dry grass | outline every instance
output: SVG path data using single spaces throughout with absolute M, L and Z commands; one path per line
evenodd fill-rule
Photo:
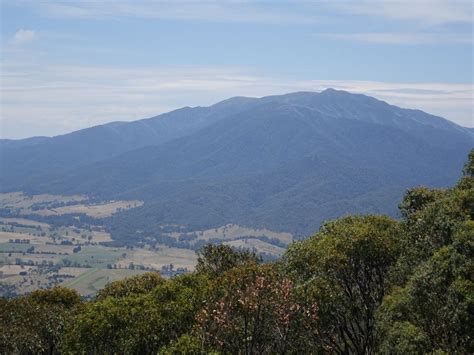
M 6 260 L 5 264 L 14 264 L 16 258 L 20 259 L 23 261 L 27 261 L 31 260 L 35 263 L 37 262 L 41 264 L 43 261 L 47 262 L 51 261 L 55 264 L 59 263 L 62 259 L 66 259 L 70 255 L 48 254 L 28 254 L 24 255 L 21 253 L 15 252 L 17 253 L 11 253 L 11 256 L 6 258 Z M 72 254 L 72 250 L 71 248 L 71 253 L 69 254 Z
M 10 193 L 4 193 L 0 194 L 0 207 L 7 207 L 27 209 L 36 203 L 41 203 L 72 202 L 72 201 L 80 203 L 79 202 L 87 200 L 87 196 L 78 195 L 68 196 L 56 195 L 44 194 L 28 196 L 20 192 L 14 192 Z
M 96 243 L 104 242 L 108 242 L 112 241 L 111 234 L 103 231 L 93 231 L 92 234 L 92 242 L 98 242 Z
M 10 239 L 23 239 L 30 240 L 31 245 L 38 244 L 45 244 L 46 242 L 49 238 L 45 237 L 41 237 L 29 235 L 24 233 L 4 232 L 0 231 L 0 243 L 8 243 Z
M 73 214 L 85 214 L 91 217 L 96 218 L 101 218 L 108 217 L 122 210 L 125 210 L 141 206 L 143 205 L 143 201 L 133 200 L 131 201 L 114 201 L 105 203 L 88 205 L 82 204 L 67 206 L 51 209 L 46 209 L 32 212 L 44 216 L 52 215 Z
M 85 271 L 89 270 L 88 268 L 74 267 L 62 267 L 60 270 L 60 274 L 66 274 L 76 276 L 76 277 L 84 273 Z
M 124 252 L 128 255 L 119 261 L 119 264 L 123 267 L 127 267 L 132 262 L 136 264 L 141 264 L 146 267 L 150 267 L 159 270 L 164 265 L 174 264 L 175 268 L 181 267 L 185 267 L 190 270 L 194 269 L 197 259 L 196 253 L 193 250 L 178 248 L 162 247 L 157 248 L 159 250 L 150 250 L 139 248 L 132 249 Z
M 27 271 L 31 270 L 37 267 L 31 266 L 9 265 L 2 265 L 4 266 L 0 266 L 0 270 L 3 274 L 3 278 L 6 278 L 12 276 L 19 275 L 19 273 L 23 271 Z
M 36 214 L 42 216 L 69 214 L 85 214 L 94 218 L 101 218 L 108 217 L 120 211 L 142 206 L 144 201 L 133 200 L 129 201 L 113 201 L 97 204 L 89 204 L 85 203 L 88 199 L 86 196 L 78 195 L 69 196 L 44 194 L 28 196 L 20 192 L 13 192 L 0 194 L 0 207 L 9 208 L 21 209 L 20 213 L 24 215 L 29 214 Z M 54 208 L 48 208 L 47 204 L 58 203 L 62 202 L 67 203 L 75 203 L 73 205 Z M 39 203 L 46 205 L 46 209 L 32 210 L 33 205 Z M 31 221 L 31 225 L 41 225 L 37 222 Z
M 63 255 L 59 255 L 59 253 L 64 254 L 73 254 L 73 250 L 74 246 L 72 245 L 62 245 L 54 244 L 56 245 L 49 244 L 46 244 L 42 245 L 34 245 L 35 247 L 35 252 L 57 253 L 59 258 L 63 258 L 67 257 Z
M 26 225 L 34 227 L 49 228 L 50 226 L 49 224 L 45 223 L 22 218 L 0 218 L 0 223 L 5 224 L 13 224 L 18 223 L 16 224 Z
M 289 244 L 293 241 L 293 237 L 290 233 L 280 232 L 276 232 L 265 229 L 254 229 L 240 226 L 233 224 L 229 224 L 215 229 L 211 229 L 203 231 L 197 231 L 195 232 L 198 236 L 197 240 L 201 240 L 208 241 L 212 239 L 219 239 L 225 241 L 229 241 L 239 239 L 243 237 L 266 237 L 272 239 L 276 239 L 285 244 Z
M 256 239 L 239 239 L 241 240 L 236 240 L 225 242 L 223 243 L 236 248 L 255 249 L 259 253 L 265 253 L 280 256 L 285 252 L 285 249 L 263 241 Z

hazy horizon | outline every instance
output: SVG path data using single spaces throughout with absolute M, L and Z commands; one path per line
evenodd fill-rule
M 409 1 L 272 2 L 114 1 L 97 2 L 85 1 L 6 1 L 1 2 L 2 31 L 1 42 L 1 138 L 24 138 L 34 136 L 52 136 L 114 121 L 130 121 L 152 116 L 185 106 L 206 106 L 233 96 L 264 96 L 299 91 L 319 91 L 328 87 L 370 95 L 398 106 L 419 109 L 448 119 L 464 127 L 473 127 L 473 11 L 470 1 Z
M 349 91 L 336 89 L 329 87 L 318 91 L 301 91 L 289 92 L 278 94 L 262 96 L 234 96 L 217 101 L 212 103 L 208 105 L 201 105 L 191 106 L 187 105 L 175 108 L 168 111 L 159 113 L 155 115 L 149 117 L 145 117 L 129 120 L 118 120 L 101 123 L 97 125 L 90 126 L 79 128 L 79 129 L 54 135 L 45 135 L 29 136 L 17 138 L 6 138 L 0 137 L 0 139 L 11 140 L 19 140 L 23 139 L 44 137 L 51 138 L 57 136 L 68 134 L 76 131 L 93 127 L 101 125 L 106 125 L 111 123 L 120 122 L 128 123 L 159 117 L 160 115 L 187 107 L 209 107 L 219 103 L 226 100 L 238 97 L 255 98 L 255 99 L 262 98 L 268 96 L 278 96 L 296 93 L 301 92 L 316 93 L 314 94 L 320 93 L 326 90 L 331 89 L 345 92 Z M 446 119 L 451 122 L 459 125 L 462 127 L 473 128 L 469 126 L 463 126 L 444 117 L 438 116 L 432 113 L 424 111 L 425 113 Z M 389 105 L 393 105 L 389 102 L 380 99 L 374 96 L 366 95 L 367 96 L 376 98 L 378 100 L 388 103 Z M 404 107 L 394 105 L 402 108 L 407 109 L 416 109 L 418 108 Z

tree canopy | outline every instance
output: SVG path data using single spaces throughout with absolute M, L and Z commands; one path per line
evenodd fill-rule
M 238 353 L 247 354 L 299 353 L 373 354 L 438 353 L 474 354 L 474 338 L 472 332 L 474 314 L 474 149 L 470 154 L 460 181 L 451 189 L 431 189 L 419 187 L 408 190 L 400 204 L 400 220 L 374 215 L 348 216 L 325 223 L 317 233 L 303 241 L 293 243 L 281 259 L 274 262 L 264 263 L 251 251 L 239 250 L 223 245 L 208 245 L 198 252 L 198 263 L 194 272 L 165 280 L 157 273 L 148 273 L 108 284 L 93 300 L 83 301 L 75 291 L 63 288 L 37 291 L 17 298 L 0 300 L 0 352 L 24 354 L 114 354 Z

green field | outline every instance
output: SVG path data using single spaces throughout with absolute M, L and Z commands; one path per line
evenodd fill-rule
M 82 265 L 88 265 L 92 267 L 105 267 L 109 264 L 113 264 L 117 262 L 124 252 L 124 249 L 112 248 L 108 248 L 89 246 L 84 246 L 80 252 L 76 254 L 72 254 L 67 257 L 68 260 L 72 262 L 76 262 Z
M 70 281 L 63 283 L 62 286 L 72 288 L 79 292 L 82 295 L 89 296 L 94 294 L 108 283 L 128 277 L 143 273 L 147 271 L 135 270 L 117 270 L 105 269 L 91 268 L 86 271 L 74 279 Z
M 1 243 L 0 246 L 0 252 L 3 253 L 12 253 L 10 252 L 16 253 L 20 253 L 24 252 L 33 245 L 31 244 L 8 243 Z

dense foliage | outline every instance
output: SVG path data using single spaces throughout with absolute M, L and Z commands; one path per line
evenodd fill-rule
M 395 221 L 385 216 L 349 216 L 328 222 L 313 236 L 303 241 L 292 244 L 282 259 L 274 263 L 262 263 L 253 253 L 237 251 L 225 246 L 207 246 L 201 250 L 195 272 L 166 280 L 153 272 L 110 284 L 91 301 L 82 301 L 74 291 L 61 288 L 37 291 L 19 298 L 0 301 L 1 353 L 40 354 L 102 354 L 125 353 L 129 354 L 226 353 L 260 354 L 281 353 L 391 354 L 414 353 L 465 354 L 474 353 L 474 338 L 472 332 L 474 316 L 474 154 L 473 149 L 459 183 L 451 189 L 433 190 L 421 187 L 409 190 L 400 204 L 401 221 Z

